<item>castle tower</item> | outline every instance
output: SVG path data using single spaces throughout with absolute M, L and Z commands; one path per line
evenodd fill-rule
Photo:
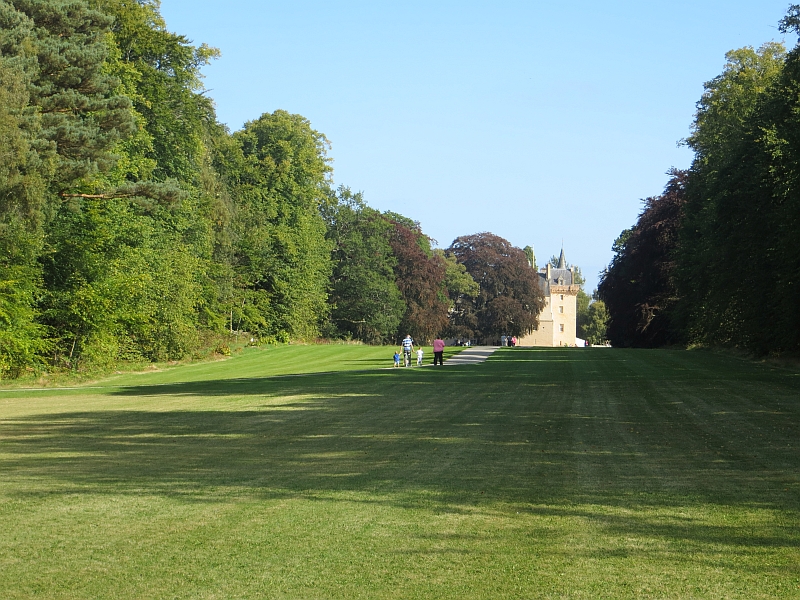
M 549 263 L 539 271 L 539 284 L 544 294 L 545 300 L 545 305 L 539 316 L 539 324 L 536 330 L 520 338 L 517 345 L 524 346 L 542 346 L 547 347 L 572 346 L 576 344 L 577 316 L 577 293 L 581 287 L 574 282 L 574 268 L 568 268 L 563 247 L 556 267 L 552 267 Z

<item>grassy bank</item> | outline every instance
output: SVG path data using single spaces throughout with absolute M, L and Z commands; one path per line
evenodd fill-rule
M 755 598 L 800 597 L 800 377 L 797 372 L 703 352 L 596 349 L 550 350 L 501 349 L 482 366 L 374 370 L 391 364 L 391 350 L 356 346 L 255 349 L 226 361 L 120 377 L 75 390 L 0 391 L 0 589 L 2 597 L 347 598 L 525 597 L 580 598 Z

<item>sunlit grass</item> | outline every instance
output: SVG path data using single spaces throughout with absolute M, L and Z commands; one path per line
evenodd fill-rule
M 702 352 L 503 349 L 481 366 L 389 370 L 393 349 L 294 347 L 251 351 L 227 361 L 114 378 L 81 390 L 0 392 L 0 597 L 103 598 L 355 597 L 750 598 L 800 597 L 800 459 L 798 455 L 800 379 L 795 372 Z M 290 377 L 311 370 L 331 372 Z

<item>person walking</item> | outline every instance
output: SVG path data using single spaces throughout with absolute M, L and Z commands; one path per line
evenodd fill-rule
M 438 360 L 438 363 L 441 367 L 443 364 L 443 352 L 445 344 L 441 338 L 437 336 L 433 343 L 434 360 L 433 365 L 436 366 Z
M 423 358 L 424 352 L 422 348 L 420 346 L 417 351 L 417 366 L 422 366 L 423 364 Z
M 404 356 L 404 364 L 407 368 L 411 366 L 411 358 L 413 350 L 413 340 L 409 334 L 402 340 L 402 348 Z
M 400 354 L 396 351 L 394 354 L 393 358 L 394 360 L 394 367 L 399 367 L 400 365 Z

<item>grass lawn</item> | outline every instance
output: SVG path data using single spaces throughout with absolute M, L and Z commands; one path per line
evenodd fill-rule
M 800 598 L 800 374 L 796 372 L 706 352 L 593 349 L 501 349 L 483 365 L 390 369 L 393 348 L 292 346 L 249 350 L 229 360 L 117 377 L 83 387 L 39 390 L 0 389 L 0 598 Z

